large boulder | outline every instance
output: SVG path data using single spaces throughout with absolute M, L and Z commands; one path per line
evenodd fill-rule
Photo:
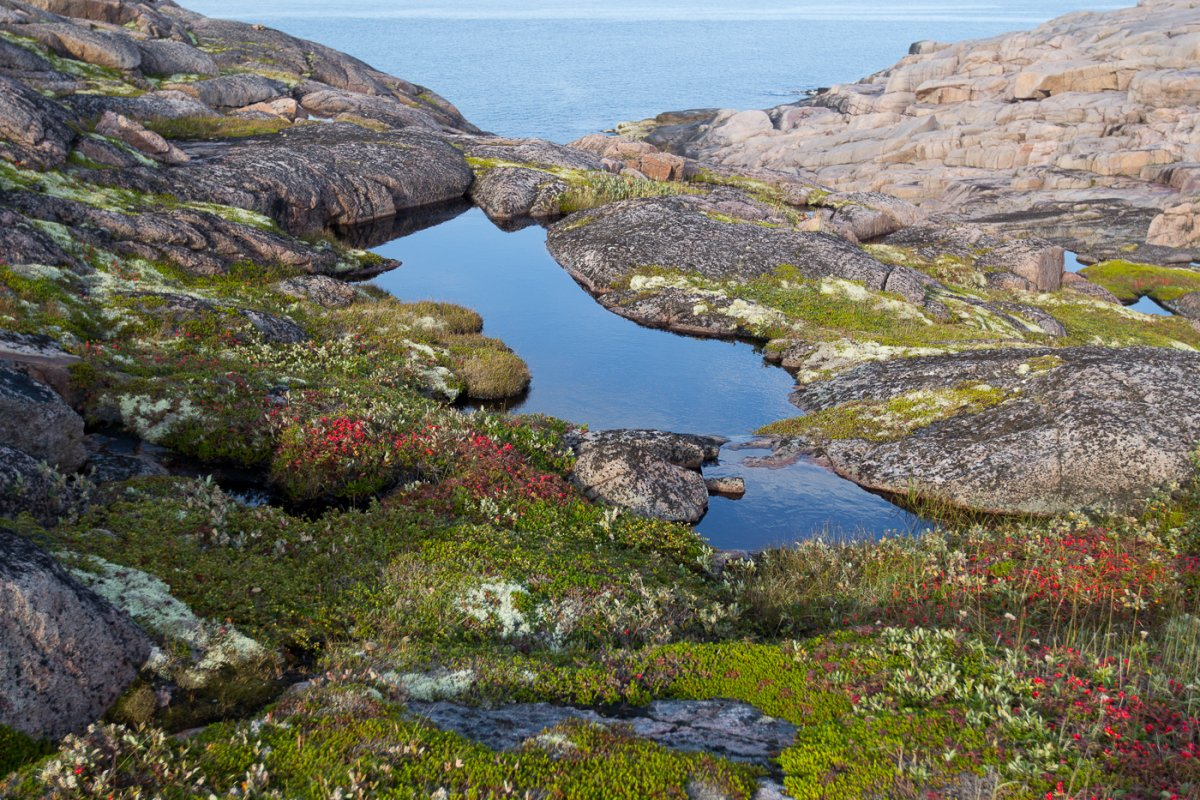
M 1043 240 L 1031 238 L 1011 241 L 996 248 L 980 259 L 980 266 L 993 267 L 1013 274 L 1027 280 L 1036 291 L 1056 291 L 1061 287 L 1064 268 L 1064 249 Z
M 589 498 L 628 509 L 643 516 L 678 522 L 697 522 L 707 513 L 708 491 L 700 470 L 702 464 L 716 460 L 724 440 L 719 437 L 700 436 L 641 430 L 612 430 L 587 434 L 580 443 L 573 479 Z
M 54 22 L 23 26 L 21 33 L 35 38 L 50 49 L 62 56 L 107 68 L 121 70 L 134 70 L 141 64 L 141 53 L 130 37 L 104 31 L 93 30 L 65 22 Z
M 1091 508 L 1110 512 L 1128 510 L 1161 486 L 1193 477 L 1191 454 L 1200 436 L 1200 354 L 1160 348 L 1079 347 L 1054 350 L 995 350 L 867 364 L 798 391 L 795 401 L 809 413 L 835 409 L 858 413 L 869 407 L 888 409 L 887 402 L 907 397 L 924 409 L 968 385 L 988 388 L 992 402 L 881 441 L 856 438 L 833 439 L 822 446 L 836 472 L 872 490 L 937 498 L 956 506 L 985 512 L 1052 514 Z
M 287 94 L 287 87 L 280 83 L 255 74 L 239 74 L 219 77 L 188 84 L 178 84 L 179 90 L 194 96 L 207 106 L 217 109 L 235 109 L 270 100 Z
M 84 420 L 57 394 L 46 386 L 31 379 L 27 374 L 11 368 L 0 366 L 0 442 L 19 449 L 38 459 L 44 460 L 66 472 L 75 472 L 87 458 L 83 444 Z
M 51 556 L 14 532 L 0 528 L 0 620 L 0 723 L 34 737 L 56 738 L 82 729 L 102 715 L 134 680 L 152 650 L 147 637 L 130 619 L 105 600 L 80 585 Z

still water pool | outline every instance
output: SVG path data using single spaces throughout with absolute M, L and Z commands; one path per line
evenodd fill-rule
M 786 399 L 794 383 L 784 370 L 768 365 L 750 344 L 686 337 L 643 327 L 613 314 L 596 303 L 549 255 L 540 226 L 509 233 L 494 226 L 480 210 L 472 209 L 450 220 L 375 248 L 377 253 L 403 262 L 403 266 L 376 279 L 377 285 L 408 301 L 429 299 L 459 303 L 482 313 L 486 334 L 502 339 L 528 363 L 534 378 L 528 395 L 513 407 L 514 412 L 550 414 L 601 429 L 627 427 L 722 435 L 734 441 L 722 451 L 721 465 L 705 470 L 708 475 L 739 474 L 747 480 L 747 495 L 739 501 L 715 498 L 699 529 L 716 547 L 754 550 L 822 533 L 834 536 L 876 536 L 891 530 L 910 532 L 925 526 L 919 519 L 806 460 L 775 468 L 745 465 L 742 461 L 769 455 L 762 449 L 741 449 L 758 426 L 799 413 Z

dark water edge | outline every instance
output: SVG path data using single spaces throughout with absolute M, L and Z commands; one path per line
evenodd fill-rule
M 889 532 L 914 533 L 930 524 L 804 458 L 775 468 L 751 465 L 769 451 L 744 448 L 756 428 L 800 412 L 787 401 L 795 383 L 783 369 L 765 363 L 757 349 L 748 343 L 692 338 L 637 325 L 604 309 L 557 264 L 546 250 L 544 230 L 536 226 L 507 232 L 492 224 L 480 210 L 473 209 L 375 248 L 380 255 L 402 261 L 402 267 L 376 278 L 374 283 L 405 301 L 435 300 L 459 303 L 483 314 L 486 335 L 500 338 L 527 362 L 534 378 L 528 394 L 510 407 L 513 412 L 546 414 L 586 424 L 592 429 L 647 428 L 725 436 L 733 440 L 722 451 L 721 464 L 706 469 L 706 475 L 741 475 L 747 483 L 747 496 L 738 501 L 715 497 L 698 530 L 718 548 L 755 550 L 821 535 L 832 538 L 877 537 Z

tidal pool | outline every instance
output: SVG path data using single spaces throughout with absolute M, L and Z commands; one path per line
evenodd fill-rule
M 755 550 L 817 535 L 874 537 L 893 531 L 908 533 L 927 528 L 929 524 L 805 459 L 773 468 L 742 463 L 769 454 L 764 450 L 741 449 L 761 425 L 800 413 L 786 399 L 794 384 L 785 370 L 766 364 L 755 347 L 745 343 L 686 337 L 638 325 L 611 313 L 594 301 L 547 253 L 544 231 L 537 225 L 510 233 L 496 227 L 476 208 L 454 218 L 375 248 L 376 253 L 404 262 L 400 268 L 377 278 L 374 283 L 406 301 L 435 300 L 460 303 L 483 314 L 486 334 L 502 339 L 527 362 L 534 378 L 529 393 L 509 406 L 514 413 L 543 413 L 586 424 L 593 429 L 652 428 L 691 433 L 715 434 L 731 438 L 718 466 L 705 468 L 706 475 L 740 474 L 748 484 L 745 498 L 736 501 L 715 497 L 698 529 L 718 548 Z

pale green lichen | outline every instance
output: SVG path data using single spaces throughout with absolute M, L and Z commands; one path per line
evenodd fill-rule
M 148 396 L 134 395 L 123 395 L 118 398 L 118 406 L 123 423 L 127 428 L 136 432 L 141 438 L 154 443 L 160 443 L 180 424 L 199 417 L 200 413 L 188 398 L 184 398 L 177 401 L 165 397 L 157 399 Z
M 863 439 L 871 441 L 889 441 L 901 438 L 941 420 L 962 414 L 973 414 L 1000 404 L 1018 393 L 979 382 L 964 382 L 953 387 L 915 390 L 881 401 L 852 401 L 802 417 L 779 421 L 760 429 L 759 433 L 773 435 L 804 436 L 820 441 L 843 439 Z
M 386 685 L 403 690 L 411 699 L 428 702 L 459 697 L 468 691 L 475 684 L 475 674 L 470 668 L 456 671 L 432 674 L 424 673 L 404 673 L 388 672 L 380 676 L 380 680 Z
M 153 575 L 107 561 L 96 556 L 89 556 L 81 561 L 81 567 L 72 570 L 73 575 L 89 588 L 124 611 L 140 625 L 159 639 L 166 646 L 154 649 L 146 665 L 146 669 L 174 680 L 183 688 L 199 688 L 208 684 L 221 670 L 259 663 L 270 655 L 258 642 L 238 632 L 233 626 L 198 617 L 187 605 L 173 596 L 168 585 Z M 185 644 L 196 656 L 180 663 L 177 643 Z
M 486 625 L 497 627 L 501 636 L 505 638 L 531 634 L 533 630 L 530 621 L 518 606 L 518 600 L 528 600 L 528 592 L 521 584 L 498 581 L 488 581 L 468 590 L 459 602 L 459 607 L 468 617 Z

